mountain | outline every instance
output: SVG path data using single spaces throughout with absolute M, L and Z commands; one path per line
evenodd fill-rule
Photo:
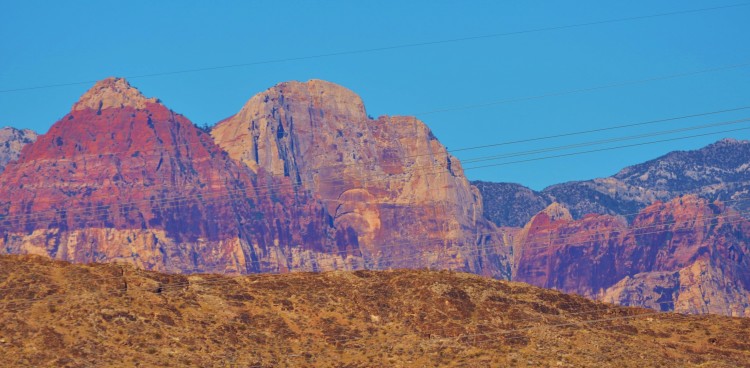
M 690 367 L 749 367 L 750 345 L 747 340 L 750 319 L 715 316 L 687 316 L 641 309 L 619 307 L 518 283 L 498 281 L 463 273 L 407 270 L 310 273 L 242 276 L 160 274 L 116 264 L 75 265 L 32 256 L 0 256 L 0 326 L 0 357 L 7 366 L 64 367 L 105 366 L 221 366 L 264 367 L 289 366 L 322 367 L 442 366 L 647 367 L 671 366 Z
M 121 78 L 109 78 L 95 84 L 51 130 L 23 148 L 18 161 L 9 164 L 0 177 L 0 254 L 37 254 L 80 263 L 125 261 L 146 269 L 170 272 L 248 273 L 403 267 L 451 268 L 496 277 L 510 277 L 510 263 L 492 224 L 484 218 L 479 193 L 464 176 L 459 161 L 451 157 L 423 123 L 411 117 L 367 118 L 361 99 L 346 88 L 322 81 L 282 83 L 251 98 L 239 113 L 219 123 L 208 135 L 186 118 L 168 109 L 158 98 L 147 98 Z
M 709 313 L 750 317 L 750 221 L 728 206 L 691 195 L 676 198 L 668 202 L 656 202 L 643 210 L 630 222 L 619 216 L 590 214 L 576 221 L 566 208 L 556 203 L 536 215 L 521 229 L 507 229 L 514 245 L 514 266 L 513 280 L 527 282 L 533 285 L 569 292 L 604 301 L 694 314 Z
M 668 201 L 681 195 L 694 194 L 711 201 L 716 200 L 725 201 L 740 212 L 750 210 L 750 200 L 745 200 L 750 187 L 750 141 L 725 139 L 700 149 L 691 151 L 676 151 L 647 162 L 625 168 L 613 176 L 584 181 L 576 181 L 553 185 L 538 193 L 517 184 L 501 183 L 473 183 L 480 189 L 484 203 L 489 218 L 499 226 L 521 226 L 531 219 L 530 211 L 517 211 L 493 210 L 500 208 L 506 209 L 523 208 L 528 202 L 535 210 L 542 204 L 549 205 L 553 200 L 567 207 L 576 219 L 590 213 L 607 214 L 633 214 L 657 201 Z
M 495 227 L 484 218 L 481 198 L 477 190 L 466 179 L 459 161 L 448 153 L 425 124 L 413 117 L 398 116 L 369 119 L 361 98 L 344 87 L 320 80 L 282 83 L 251 98 L 237 114 L 217 124 L 211 131 L 216 143 L 233 158 L 255 172 L 263 170 L 297 185 L 322 203 L 335 228 L 356 235 L 356 242 L 364 256 L 359 263 L 369 269 L 380 269 L 390 267 L 428 267 L 456 269 L 497 277 L 509 277 L 507 257 L 495 236 Z
M 20 130 L 12 127 L 7 127 L 3 128 L 0 128 L 0 172 L 2 172 L 8 163 L 17 159 L 23 146 L 33 142 L 37 139 L 37 135 L 34 131 L 27 129 Z

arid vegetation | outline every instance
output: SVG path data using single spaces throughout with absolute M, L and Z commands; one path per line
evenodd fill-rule
M 463 273 L 411 270 L 302 273 L 232 277 L 216 275 L 169 275 L 139 270 L 127 265 L 73 265 L 33 256 L 2 256 L 0 262 L 0 358 L 5 366 L 206 366 L 235 367 L 318 366 L 322 367 L 443 366 L 529 366 L 596 367 L 692 366 L 731 367 L 750 366 L 750 344 L 746 340 L 750 319 L 656 313 L 652 310 L 612 306 L 519 283 L 498 281 Z

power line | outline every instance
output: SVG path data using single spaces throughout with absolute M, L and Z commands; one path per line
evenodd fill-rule
M 315 59 L 379 52 L 420 47 L 455 43 L 512 36 L 595 26 L 599 25 L 673 16 L 728 9 L 748 6 L 750 3 L 745 2 L 727 5 L 676 11 L 595 21 L 557 26 L 553 26 L 514 31 L 471 36 L 439 40 L 427 41 L 379 47 L 341 51 L 293 57 L 262 60 L 244 63 L 215 66 L 136 75 L 125 77 L 129 79 L 145 78 L 228 69 Z M 95 83 L 97 81 L 86 81 L 41 85 L 37 86 L 3 89 L 0 93 L 4 93 L 33 90 Z
M 611 138 L 593 141 L 546 148 L 489 156 L 473 158 L 461 161 L 462 164 L 479 162 L 497 160 L 495 159 L 523 156 L 541 153 L 556 151 L 602 144 L 625 141 L 677 133 L 714 127 L 739 124 L 750 121 L 750 118 L 692 126 L 682 128 L 663 131 L 646 133 L 635 135 Z
M 750 118 L 733 120 L 690 126 L 677 129 L 646 133 L 632 136 L 626 136 L 586 142 L 562 146 L 515 152 L 492 156 L 485 156 L 462 160 L 461 164 L 492 160 L 503 158 L 514 157 L 587 146 L 670 134 L 687 131 L 742 123 L 750 120 Z M 147 152 L 152 150 L 131 150 L 84 154 L 75 154 L 70 158 L 65 158 L 64 153 L 62 158 L 58 158 L 57 161 L 68 161 L 75 162 L 78 158 L 93 157 L 100 159 L 102 155 L 113 155 L 121 153 L 138 152 Z M 317 173 L 324 169 L 340 169 L 355 166 L 362 166 L 382 164 L 389 164 L 375 161 L 359 162 L 354 163 L 319 166 L 311 169 Z M 742 107 L 740 108 L 704 113 L 650 121 L 643 123 L 636 123 L 636 125 L 651 124 L 655 122 L 662 122 L 693 117 L 746 109 L 750 107 Z M 432 152 L 428 153 L 401 156 L 398 162 L 403 163 L 408 159 L 429 156 L 442 156 L 441 152 Z M 137 158 L 158 157 L 169 156 L 169 152 L 159 151 L 153 154 L 145 155 L 139 154 Z M 485 148 L 509 144 L 505 142 L 488 145 L 478 146 L 474 148 Z M 25 165 L 40 161 L 48 161 L 48 159 L 34 159 L 21 162 Z M 185 146 L 189 143 L 174 145 L 162 146 L 158 149 Z M 54 188 L 58 186 L 36 186 L 33 188 Z M 546 137 L 529 139 L 524 141 L 546 139 Z M 473 148 L 463 148 L 458 150 L 468 150 Z M 566 135 L 579 134 L 580 132 L 566 134 Z M 189 158 L 195 155 L 187 154 Z M 513 141 L 517 143 L 523 141 Z M 201 146 L 207 149 L 209 147 Z
M 454 152 L 474 150 L 509 145 L 518 144 L 551 139 L 580 135 L 627 128 L 654 124 L 696 117 L 699 117 L 727 112 L 733 112 L 748 109 L 750 106 L 743 106 L 735 108 L 719 110 L 708 112 L 685 115 L 675 117 L 665 118 L 634 123 L 623 124 L 600 128 L 570 132 L 552 135 L 514 140 L 475 146 L 449 150 L 449 152 Z
M 464 171 L 492 167 L 508 165 L 535 161 L 579 155 L 613 150 L 654 144 L 693 138 L 725 133 L 739 131 L 748 130 L 749 128 L 736 128 L 738 129 L 724 130 L 725 131 L 707 133 L 675 138 L 633 144 L 617 146 L 599 149 L 555 155 L 507 162 L 495 164 L 490 164 L 465 168 Z

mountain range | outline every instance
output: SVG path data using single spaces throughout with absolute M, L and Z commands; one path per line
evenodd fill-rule
M 109 78 L 94 85 L 48 132 L 23 148 L 18 159 L 8 164 L 0 177 L 1 252 L 37 254 L 74 262 L 126 261 L 147 269 L 169 272 L 253 273 L 344 269 L 414 267 L 452 268 L 500 278 L 509 278 L 508 259 L 495 236 L 495 226 L 482 215 L 480 195 L 464 176 L 459 162 L 447 152 L 423 123 L 412 117 L 369 118 L 359 97 L 343 87 L 323 81 L 282 83 L 250 99 L 237 114 L 217 124 L 209 135 L 153 98 L 147 98 L 121 78 Z
M 121 78 L 109 78 L 96 83 L 49 131 L 33 140 L 33 134 L 6 129 L 7 162 L 0 177 L 0 254 L 34 254 L 76 263 L 125 262 L 144 269 L 172 273 L 212 273 L 235 274 L 310 271 L 409 268 L 450 269 L 501 279 L 512 279 L 609 302 L 690 313 L 714 313 L 738 316 L 750 315 L 750 222 L 745 218 L 750 149 L 747 141 L 723 140 L 697 151 L 677 152 L 623 170 L 612 177 L 557 185 L 537 192 L 517 184 L 469 182 L 458 159 L 452 156 L 424 123 L 413 117 L 393 116 L 369 117 L 359 96 L 344 87 L 320 80 L 281 83 L 252 97 L 238 113 L 217 123 L 208 133 L 155 98 L 147 98 Z

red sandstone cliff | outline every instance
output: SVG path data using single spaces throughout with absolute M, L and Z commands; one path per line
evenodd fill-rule
M 579 220 L 573 220 L 564 208 L 557 204 L 536 215 L 522 230 L 512 231 L 515 255 L 514 279 L 535 285 L 579 294 L 604 301 L 691 313 L 714 313 L 743 316 L 750 315 L 750 246 L 747 236 L 750 231 L 750 223 L 735 211 L 719 203 L 711 203 L 693 196 L 684 196 L 665 203 L 657 202 L 640 212 L 630 224 L 623 218 L 607 215 L 589 215 Z

